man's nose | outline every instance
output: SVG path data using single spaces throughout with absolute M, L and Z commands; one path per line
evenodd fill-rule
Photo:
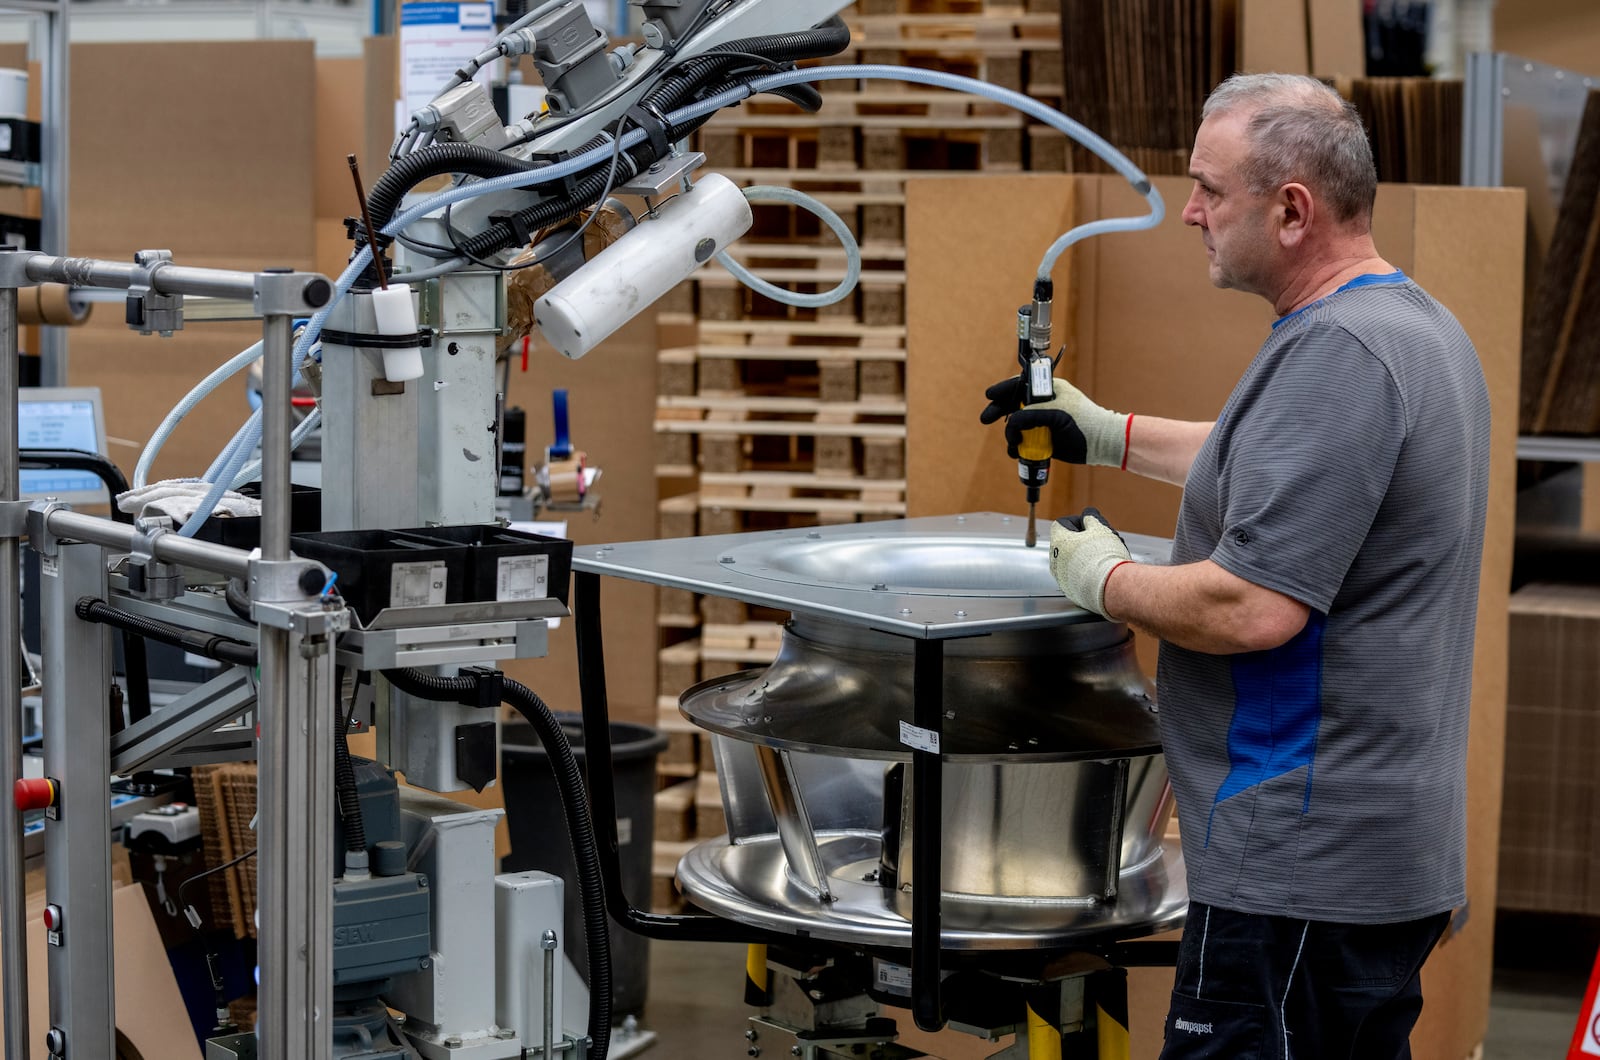
M 1204 213 L 1198 202 L 1198 189 L 1192 191 L 1184 207 L 1181 216 L 1185 225 L 1200 226 L 1204 218 Z

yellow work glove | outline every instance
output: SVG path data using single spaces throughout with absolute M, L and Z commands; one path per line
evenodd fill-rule
M 1133 561 L 1125 543 L 1096 508 L 1087 508 L 1080 516 L 1059 518 L 1051 527 L 1050 570 L 1062 592 L 1071 602 L 1109 619 L 1104 602 L 1105 583 L 1118 566 Z
M 1066 380 L 1054 379 L 1054 397 L 1048 401 L 1022 406 L 1023 386 L 1020 376 L 1012 376 L 989 387 L 985 394 L 990 403 L 980 414 L 980 421 L 986 425 L 1006 416 L 1005 432 L 1010 456 L 1016 459 L 1023 431 L 1043 426 L 1051 430 L 1053 459 L 1069 463 L 1125 468 L 1129 415 L 1111 411 L 1099 406 Z

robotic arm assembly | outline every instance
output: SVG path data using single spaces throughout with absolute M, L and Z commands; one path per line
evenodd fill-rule
M 614 806 L 597 791 L 593 823 L 573 754 L 547 706 L 493 664 L 547 653 L 547 620 L 565 613 L 570 548 L 531 555 L 497 523 L 500 354 L 532 329 L 569 359 L 584 355 L 713 258 L 768 298 L 814 308 L 850 294 L 861 260 L 847 227 L 823 205 L 789 188 L 740 188 L 685 145 L 720 110 L 763 92 L 816 112 L 819 81 L 888 78 L 988 97 L 1061 131 L 1100 155 L 1147 200 L 1148 213 L 1085 224 L 1059 237 L 1043 258 L 1018 328 L 1022 405 L 1050 392 L 1052 269 L 1069 245 L 1089 235 L 1154 227 L 1163 203 L 1142 173 L 1105 141 L 1037 100 L 966 77 L 887 65 L 796 65 L 837 55 L 851 44 L 840 0 L 630 0 L 644 15 L 644 44 L 613 48 L 577 0 L 548 0 L 515 19 L 409 120 L 351 230 L 352 257 L 337 279 L 182 268 L 153 251 L 133 265 L 0 253 L 0 345 L 7 290 L 49 281 L 126 289 L 144 331 L 182 328 L 185 295 L 247 300 L 264 320 L 263 341 L 215 370 L 167 417 L 140 461 L 132 485 L 143 489 L 155 454 L 193 404 L 265 351 L 261 405 L 190 490 L 206 494 L 187 520 L 116 525 L 49 504 L 23 516 L 0 463 L 0 567 L 20 536 L 44 557 L 46 773 L 50 808 L 44 837 L 53 917 L 77 926 L 52 934 L 50 1052 L 71 1059 L 111 1057 L 109 925 L 103 847 L 106 773 L 170 763 L 186 741 L 251 712 L 259 730 L 261 1018 L 256 1034 L 216 1039 L 207 1056 L 327 1060 L 513 1060 L 562 1052 L 602 1060 L 610 1037 L 605 914 L 653 937 L 773 944 L 767 1023 L 808 1060 L 878 1048 L 882 1056 L 908 1056 L 868 996 L 917 1001 L 918 1022 L 937 1022 L 939 927 L 863 950 L 724 916 L 658 917 L 630 909 L 615 878 Z M 496 775 L 498 707 L 508 703 L 530 720 L 554 766 L 578 867 L 566 895 L 583 906 L 593 995 L 587 1034 L 562 1026 L 553 925 L 560 926 L 561 889 L 526 873 L 495 876 L 492 814 L 427 795 L 482 786 Z M 110 627 L 214 650 L 225 666 L 212 682 L 114 737 L 105 731 Z M 788 292 L 748 274 L 726 252 L 752 226 L 751 202 L 772 200 L 815 212 L 846 246 L 847 278 L 832 292 Z M 1095 1033 L 1084 979 L 1021 961 L 1013 975 L 985 978 L 999 1012 L 1024 980 L 1050 1035 Z M 258 551 L 193 540 L 226 494 L 260 477 L 263 502 Z M 289 452 L 321 427 L 321 533 L 290 539 Z M 540 112 L 508 121 L 475 75 L 486 65 L 528 59 L 546 92 Z M 353 716 L 370 708 L 381 764 L 351 758 L 342 736 Z M 7 1045 L 27 1039 L 14 985 L 27 977 L 6 948 Z M 290 392 L 297 379 L 316 392 L 316 408 L 291 429 Z M 1117 893 L 1114 858 L 1086 899 L 1091 905 Z M 605 681 L 582 660 L 586 717 Z M 598 650 L 598 613 L 586 627 L 580 583 L 578 640 Z M 1027 1028 L 986 1016 L 968 1027 L 988 1036 Z M 1047 463 L 1021 462 L 1031 505 Z M 899 837 L 899 780 L 880 812 Z M 69 754 L 58 730 L 110 755 Z M 789 759 L 762 759 L 762 777 L 781 779 Z M 20 878 L 20 862 L 6 850 L 0 876 Z M 8 897 L 3 928 L 21 927 Z M 509 287 L 532 306 L 514 313 Z

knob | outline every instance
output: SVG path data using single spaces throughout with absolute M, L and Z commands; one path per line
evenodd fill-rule
M 17 810 L 23 812 L 48 808 L 54 804 L 58 795 L 56 782 L 47 778 L 18 779 L 14 785 L 13 797 Z
M 66 1050 L 66 1038 L 64 1032 L 59 1027 L 51 1027 L 45 1036 L 45 1042 L 48 1053 L 54 1057 L 64 1057 Z

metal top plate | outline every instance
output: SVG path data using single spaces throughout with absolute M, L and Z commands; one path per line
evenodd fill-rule
M 969 514 L 714 536 L 575 547 L 572 564 L 576 571 L 612 576 L 821 617 L 919 639 L 947 639 L 1100 620 L 1063 598 L 1049 570 L 1048 521 L 1042 528 L 1040 546 L 1029 550 L 1023 543 L 1025 519 L 996 513 Z M 1171 553 L 1169 540 L 1128 533 L 1125 538 L 1136 561 L 1165 563 Z

